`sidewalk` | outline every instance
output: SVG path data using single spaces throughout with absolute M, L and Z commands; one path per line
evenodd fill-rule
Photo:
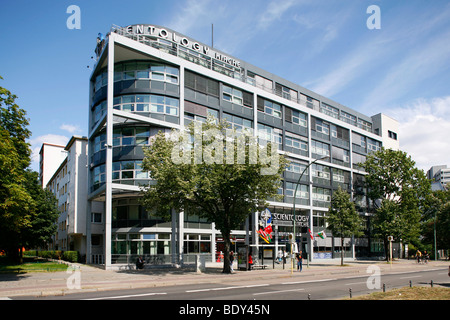
M 363 276 L 372 274 L 367 272 L 367 267 L 374 264 L 380 268 L 381 274 L 386 273 L 406 272 L 414 270 L 423 270 L 439 268 L 448 269 L 450 261 L 431 261 L 427 264 L 419 264 L 414 260 L 397 260 L 390 264 L 383 261 L 344 261 L 345 266 L 340 266 L 340 261 L 316 261 L 308 265 L 304 260 L 302 272 L 298 272 L 295 264 L 292 272 L 289 259 L 283 270 L 283 264 L 275 264 L 275 268 L 272 268 L 272 261 L 264 261 L 268 267 L 263 270 L 241 271 L 237 270 L 232 274 L 222 274 L 222 263 L 208 264 L 204 272 L 198 273 L 192 268 L 170 268 L 135 270 L 117 271 L 104 270 L 94 266 L 75 264 L 65 272 L 12 274 L 0 274 L 0 299 L 9 297 L 31 295 L 36 296 L 59 295 L 91 291 L 101 291 L 119 289 L 146 288 L 186 284 L 205 283 L 225 283 L 230 284 L 245 281 L 251 281 L 264 280 L 273 284 L 283 279 L 290 278 L 306 280 L 317 280 L 332 276 L 334 277 Z

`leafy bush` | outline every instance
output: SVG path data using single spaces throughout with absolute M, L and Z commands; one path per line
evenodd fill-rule
M 63 254 L 62 258 L 64 261 L 73 262 L 78 262 L 78 251 L 65 251 Z

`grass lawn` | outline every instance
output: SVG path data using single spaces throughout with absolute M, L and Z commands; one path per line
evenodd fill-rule
M 49 262 L 41 260 L 33 260 L 29 262 L 26 262 L 22 264 L 12 264 L 3 257 L 0 261 L 0 273 L 15 273 L 38 272 L 49 272 L 66 271 L 68 267 L 67 265 L 62 263 L 60 264 L 56 262 Z
M 436 286 L 434 287 L 405 287 L 397 289 L 394 289 L 384 293 L 382 292 L 378 292 L 372 293 L 368 295 L 360 296 L 353 297 L 352 300 L 450 300 L 450 288 Z

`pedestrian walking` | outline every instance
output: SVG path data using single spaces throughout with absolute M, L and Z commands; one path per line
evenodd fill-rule
M 296 255 L 297 261 L 297 271 L 302 271 L 302 259 L 303 259 L 302 255 L 302 251 L 301 251 Z
M 229 260 L 230 258 L 230 266 L 231 272 L 234 272 L 233 266 L 234 258 L 234 254 L 232 250 L 230 253 Z
M 281 249 L 278 250 L 277 258 L 277 262 L 278 264 L 282 262 L 283 253 Z
M 420 263 L 422 255 L 421 251 L 419 250 L 417 250 L 416 255 L 418 264 L 419 263 Z
M 248 270 L 251 270 L 252 269 L 253 261 L 251 253 L 249 253 L 248 258 Z

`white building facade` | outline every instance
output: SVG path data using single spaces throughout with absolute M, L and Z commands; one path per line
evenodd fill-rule
M 81 257 L 86 256 L 87 216 L 87 170 L 87 161 L 88 141 L 87 137 L 73 136 L 64 148 L 66 156 L 47 183 L 46 188 L 52 192 L 58 200 L 58 206 L 60 213 L 57 223 L 57 232 L 50 246 L 52 250 L 74 251 L 78 251 Z
M 43 188 L 46 187 L 49 180 L 57 169 L 67 156 L 66 151 L 64 146 L 60 145 L 53 144 L 47 143 L 43 143 L 40 150 L 39 155 L 39 179 Z
M 304 168 L 310 166 L 301 179 L 295 200 L 297 241 L 310 260 L 333 258 L 340 255 L 338 251 L 339 244 L 326 229 L 325 219 L 333 192 L 340 186 L 351 194 L 359 212 L 367 221 L 366 236 L 359 239 L 345 239 L 346 257 L 378 255 L 383 245 L 371 239 L 369 232 L 371 206 L 364 187 L 364 173 L 357 164 L 364 161 L 368 153 L 378 150 L 385 144 L 398 150 L 398 125 L 395 120 L 379 115 L 369 117 L 304 88 L 167 28 L 153 25 L 133 25 L 125 27 L 114 27 L 104 40 L 98 39 L 97 53 L 98 59 L 90 78 L 90 107 L 89 111 L 87 212 L 91 217 L 87 222 L 87 262 L 104 264 L 106 269 L 132 264 L 138 255 L 143 255 L 148 263 L 179 263 L 190 260 L 194 255 L 205 255 L 208 261 L 216 261 L 223 245 L 223 240 L 213 224 L 198 217 L 186 215 L 182 212 L 172 212 L 172 221 L 164 221 L 138 203 L 141 187 L 151 182 L 148 173 L 141 171 L 144 148 L 158 131 L 181 130 L 192 121 L 203 121 L 210 114 L 220 119 L 226 119 L 236 128 L 252 128 L 257 136 L 279 144 L 279 151 L 288 157 L 291 164 L 284 174 L 284 180 L 280 190 L 284 197 L 282 202 L 270 202 L 269 208 L 273 218 L 274 241 L 269 247 L 255 234 L 260 220 L 258 211 L 250 216 L 240 230 L 232 231 L 234 247 L 248 245 L 261 258 L 269 251 L 286 247 L 289 233 L 293 232 L 293 214 L 294 190 Z M 325 239 L 315 237 L 311 240 L 308 229 L 315 235 L 322 230 L 328 235 Z

